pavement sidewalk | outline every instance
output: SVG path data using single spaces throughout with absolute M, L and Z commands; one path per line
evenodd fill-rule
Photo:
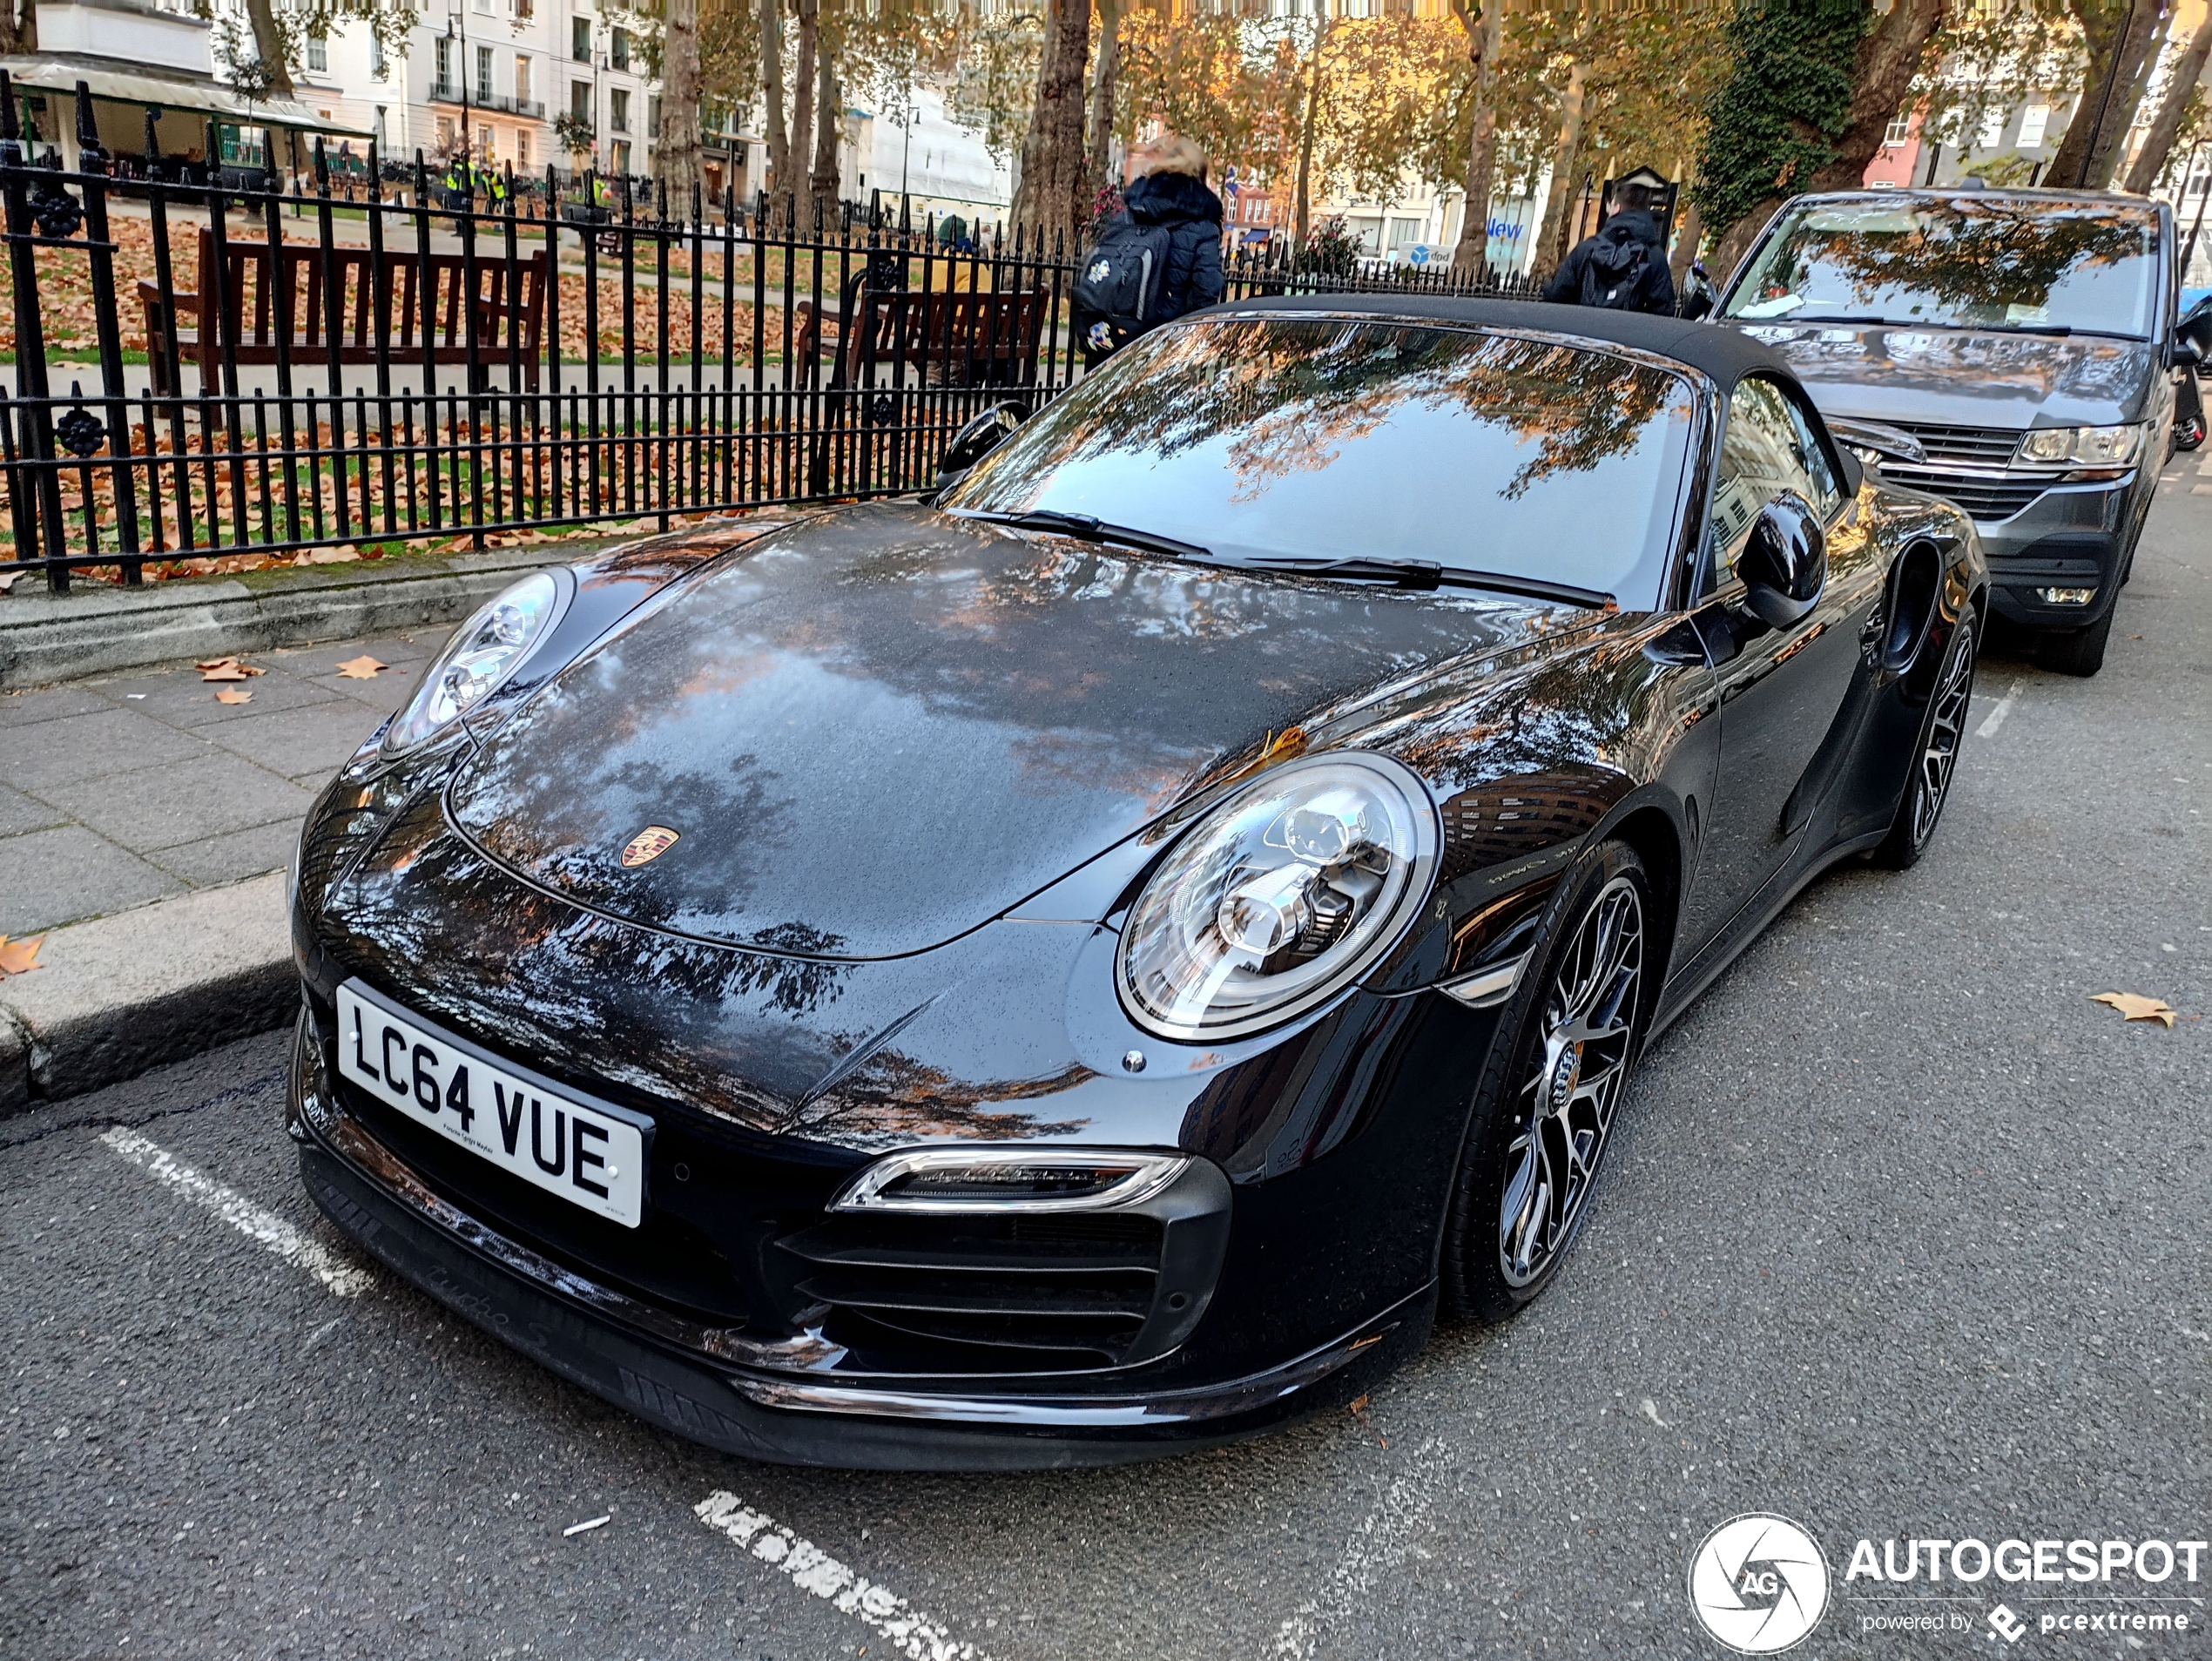
M 242 656 L 263 673 L 236 683 L 209 683 L 189 664 L 0 695 L 0 935 L 44 937 L 37 969 L 0 981 L 0 1114 L 105 1084 L 206 1046 L 211 1030 L 231 1038 L 281 1022 L 294 1004 L 283 905 L 284 877 L 302 816 L 321 785 L 404 697 L 449 625 Z M 368 657 L 388 665 L 368 679 L 341 675 L 340 665 Z M 245 703 L 219 702 L 218 690 L 249 692 Z

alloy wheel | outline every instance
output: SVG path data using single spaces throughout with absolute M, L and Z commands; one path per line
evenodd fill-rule
M 1514 1288 L 1528 1286 L 1543 1274 L 1564 1247 L 1585 1205 L 1629 1070 L 1643 969 L 1645 928 L 1641 888 L 1628 876 L 1615 876 L 1584 910 L 1568 950 L 1544 997 L 1539 1031 L 1518 1096 L 1499 1225 L 1500 1264 L 1505 1279 Z
M 1931 712 L 1914 781 L 1912 836 L 1915 847 L 1924 843 L 1932 834 L 1942 809 L 1953 773 L 1973 687 L 1973 655 L 1970 646 L 1964 650 L 1954 645 L 1931 701 Z

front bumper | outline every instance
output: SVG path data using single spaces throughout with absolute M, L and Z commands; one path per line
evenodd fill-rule
M 2094 624 L 2112 611 L 2137 522 L 2135 511 L 2140 471 L 2113 481 L 2052 486 L 2006 517 L 1987 521 L 1976 517 L 1976 527 L 1991 575 L 1991 601 L 1996 614 L 2016 625 L 2038 629 L 2074 629 Z M 2094 589 L 2094 598 L 2087 604 L 2051 604 L 2041 597 L 2041 590 Z M 1942 483 L 1914 481 L 1914 487 L 1946 496 Z
M 341 1229 L 387 1266 L 466 1319 L 571 1381 L 660 1427 L 724 1451 L 772 1462 L 888 1469 L 1018 1469 L 1123 1462 L 1241 1438 L 1345 1401 L 1425 1342 L 1436 1307 L 1433 1284 L 1339 1336 L 1288 1361 L 1243 1376 L 1145 1390 L 1055 1392 L 1048 1381 L 1000 1379 L 968 1390 L 947 1390 L 809 1377 L 805 1371 L 743 1364 L 744 1340 L 599 1284 L 506 1238 L 446 1201 L 345 1108 L 304 1028 L 293 1054 L 287 1128 L 299 1144 L 303 1178 L 315 1201 Z

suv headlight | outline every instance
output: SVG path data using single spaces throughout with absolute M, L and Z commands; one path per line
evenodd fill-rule
M 2022 437 L 2015 459 L 2018 464 L 2042 467 L 2123 467 L 2133 462 L 2140 448 L 2144 429 L 2139 424 L 2096 427 L 2052 428 L 2031 430 Z
M 1137 1024 L 1170 1040 L 1197 1041 L 1243 1036 L 1288 1020 L 1336 995 L 1398 941 L 1429 893 L 1439 837 L 1437 813 L 1421 780 L 1397 762 L 1365 753 L 1339 753 L 1287 762 L 1204 814 L 1184 833 L 1129 912 L 1116 958 L 1117 984 L 1126 1010 Z
M 484 605 L 462 625 L 435 660 L 418 689 L 388 728 L 382 747 L 390 755 L 412 748 L 455 721 L 477 705 L 514 672 L 543 633 L 557 610 L 561 587 L 551 572 L 540 571 L 515 584 Z

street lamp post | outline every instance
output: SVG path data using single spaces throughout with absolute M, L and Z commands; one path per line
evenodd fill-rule
M 473 159 L 473 148 L 470 133 L 468 49 L 463 0 L 448 0 L 448 39 L 458 37 L 457 70 L 460 87 L 462 151 L 464 157 Z

